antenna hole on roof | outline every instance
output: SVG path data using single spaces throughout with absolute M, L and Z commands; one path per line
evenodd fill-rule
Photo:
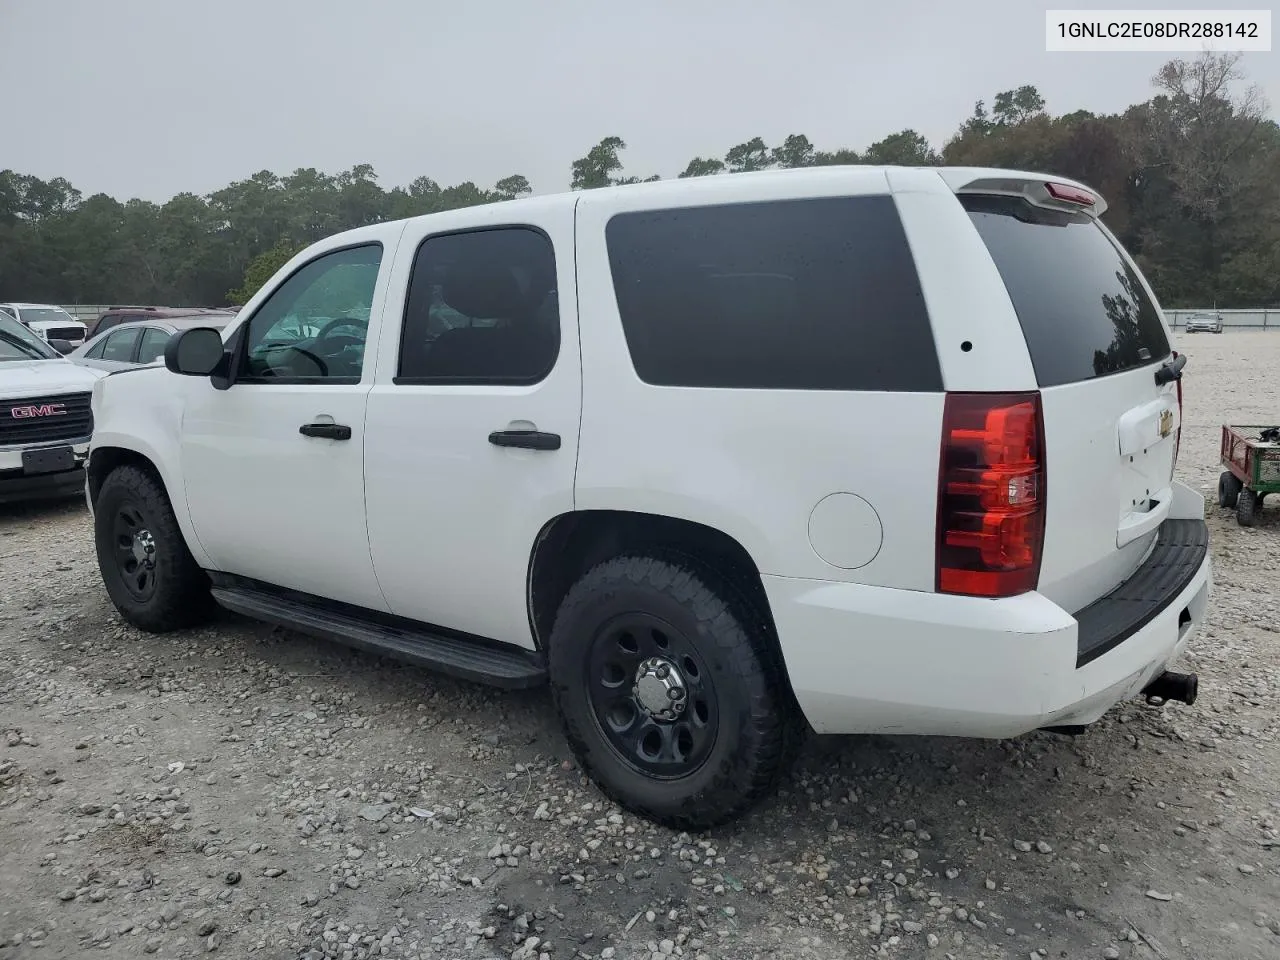
M 968 340 L 961 342 L 960 349 L 964 352 L 969 352 L 972 350 L 973 346 L 972 342 Z

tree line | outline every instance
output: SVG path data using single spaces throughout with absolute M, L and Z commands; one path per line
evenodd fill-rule
M 965 165 L 1029 169 L 1078 179 L 1101 191 L 1110 206 L 1104 219 L 1137 259 L 1167 306 L 1259 307 L 1280 305 L 1280 126 L 1266 116 L 1268 107 L 1239 69 L 1239 55 L 1206 54 L 1195 60 L 1171 60 L 1153 77 L 1154 96 L 1117 114 L 1099 115 L 1084 110 L 1053 116 L 1035 86 L 1021 86 L 980 102 L 939 150 L 912 128 L 895 133 L 864 149 L 820 149 L 798 132 L 771 146 L 759 135 L 732 147 L 721 157 L 694 157 L 678 177 L 841 164 Z M 514 173 L 485 189 L 470 181 L 445 187 L 425 175 L 406 185 L 384 189 L 371 165 L 362 164 L 335 175 L 307 167 L 282 176 L 266 170 L 203 196 L 183 192 L 162 204 L 97 194 L 85 197 L 67 180 L 0 171 L 0 299 L 64 303 L 120 302 L 183 305 L 242 304 L 295 251 L 331 233 L 376 222 L 515 198 L 532 193 L 527 177 Z M 577 190 L 661 179 L 625 173 L 623 138 L 609 135 L 571 164 L 571 188 Z

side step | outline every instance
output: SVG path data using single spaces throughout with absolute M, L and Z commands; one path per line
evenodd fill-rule
M 218 603 L 229 610 L 252 618 L 429 668 L 457 678 L 509 689 L 522 689 L 540 685 L 547 680 L 546 671 L 536 653 L 476 638 L 453 637 L 416 626 L 396 626 L 264 591 L 237 586 L 214 585 L 212 593 Z

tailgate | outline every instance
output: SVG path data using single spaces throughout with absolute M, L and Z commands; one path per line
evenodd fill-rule
M 1158 308 L 1133 264 L 1090 212 L 1039 206 L 1024 196 L 971 194 L 960 197 L 998 268 L 1019 319 L 1041 391 L 1044 417 L 1047 515 L 1039 591 L 1068 610 L 1078 610 L 1112 590 L 1138 568 L 1169 511 L 1180 421 L 1178 383 L 1158 383 L 1156 373 L 1172 357 L 1168 333 Z

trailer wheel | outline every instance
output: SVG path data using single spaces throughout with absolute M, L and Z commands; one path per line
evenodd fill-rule
M 1237 505 L 1237 499 L 1243 486 L 1238 478 L 1229 471 L 1223 471 L 1220 476 L 1218 484 L 1218 503 L 1221 508 L 1234 509 Z
M 1259 506 L 1256 493 L 1250 489 L 1243 489 L 1239 495 L 1236 510 L 1238 525 L 1245 527 L 1253 527 L 1256 522 L 1256 513 Z

